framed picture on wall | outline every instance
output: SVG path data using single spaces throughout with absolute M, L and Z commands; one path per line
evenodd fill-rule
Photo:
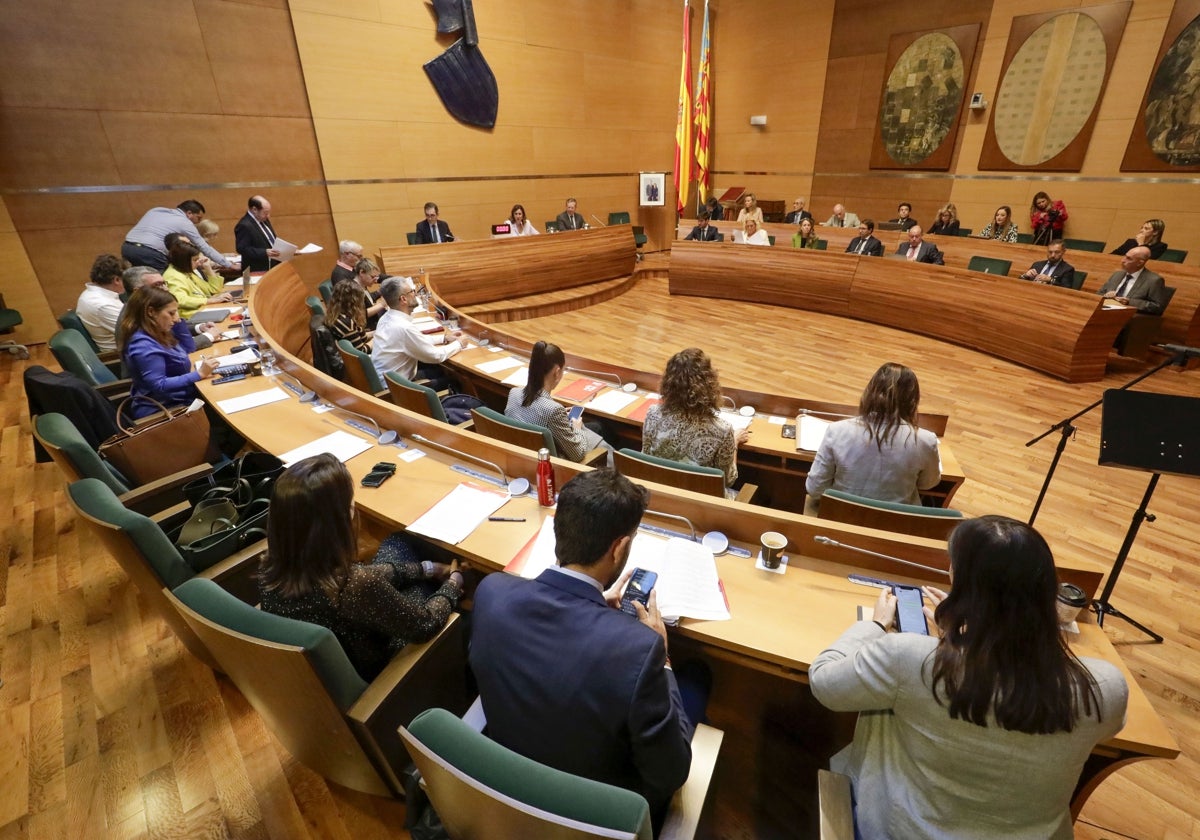
M 640 206 L 665 206 L 665 173 L 639 173 L 639 200 Z
M 1099 108 L 1132 3 L 1125 0 L 1104 5 L 1013 17 L 998 87 L 980 156 L 979 169 L 990 170 L 1080 171 L 1090 142 Z
M 1200 0 L 1176 0 L 1140 108 L 1137 113 L 1121 166 L 1122 171 L 1200 171 L 1200 92 L 1200 76 L 1196 69 L 1200 64 Z
M 890 40 L 880 107 L 870 161 L 872 169 L 949 170 L 961 117 L 962 106 L 970 77 L 980 25 L 971 24 L 946 29 L 893 35 Z

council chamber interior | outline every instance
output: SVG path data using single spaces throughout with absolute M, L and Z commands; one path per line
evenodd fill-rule
M 679 87 L 682 3 L 635 0 L 474 5 L 480 50 L 497 78 L 500 105 L 494 129 L 466 126 L 448 114 L 422 67 L 452 46 L 431 5 L 403 0 L 215 0 L 89 5 L 71 1 L 64 8 L 30 4 L 6 13 L 1 92 L 0 293 L 25 319 L 13 336 L 34 348 L 34 362 L 57 367 L 42 344 L 59 328 L 54 317 L 74 306 L 96 254 L 118 253 L 125 234 L 147 209 L 199 198 L 221 229 L 217 250 L 233 252 L 233 228 L 253 193 L 269 197 L 280 236 L 325 249 L 288 264 L 308 295 L 330 274 L 341 238 L 361 242 L 367 254 L 394 253 L 407 274 L 425 270 L 436 286 L 439 258 L 405 242 L 431 200 L 463 245 L 481 248 L 517 202 L 540 228 L 572 196 L 595 230 L 623 211 L 648 237 L 618 294 L 489 325 L 515 346 L 550 339 L 578 358 L 656 375 L 674 351 L 696 345 L 710 353 L 728 389 L 850 406 L 881 362 L 902 361 L 921 376 L 923 411 L 946 417 L 944 438 L 961 470 L 952 505 L 969 517 L 996 513 L 1027 519 L 1059 440 L 1028 441 L 1159 361 L 1106 354 L 1100 375 L 1080 382 L 903 325 L 905 310 L 871 320 L 740 296 L 758 270 L 726 249 L 728 296 L 672 294 L 672 246 L 696 216 L 694 185 L 677 235 L 671 180 Z M 934 0 L 918 8 L 851 0 L 812 2 L 712 0 L 712 191 L 740 187 L 787 211 L 799 195 L 819 222 L 840 202 L 862 219 L 890 220 L 903 200 L 926 226 L 947 202 L 976 233 L 1006 204 L 1026 232 L 1032 196 L 1043 190 L 1070 208 L 1066 237 L 1117 246 L 1149 219 L 1164 218 L 1170 247 L 1193 253 L 1182 264 L 1150 263 L 1176 290 L 1170 343 L 1195 345 L 1200 239 L 1195 165 L 1131 163 L 1130 149 L 1145 131 L 1147 91 L 1167 49 L 1199 13 L 1196 3 L 1142 0 L 1098 6 Z M 0 738 L 18 759 L 0 799 L 0 825 L 17 837 L 78 827 L 84 836 L 146 835 L 168 830 L 236 836 L 403 836 L 404 804 L 330 783 L 291 756 L 234 685 L 193 657 L 110 557 L 77 523 L 56 465 L 35 464 L 19 360 L 3 363 L 8 561 L 0 626 Z M 1198 827 L 1195 706 L 1200 661 L 1189 619 L 1198 585 L 1188 477 L 1163 477 L 1112 600 L 1167 638 L 1160 646 L 1115 618 L 1103 630 L 1179 750 L 1177 758 L 1125 764 L 1091 791 L 1075 823 L 1076 838 L 1187 836 Z M 802 722 L 821 718 L 803 680 L 777 667 L 713 656 L 716 684 L 709 717 L 726 732 L 699 837 L 806 837 L 815 819 L 815 774 L 832 749 L 827 736 Z M 1069 165 L 996 164 L 1005 74 L 1042 18 L 1096 8 L 1108 64 Z M 1100 410 L 1078 420 L 1036 523 L 1063 566 L 1108 574 L 1145 487 L 1147 473 L 1098 465 Z M 897 53 L 917 34 L 971 30 L 962 95 L 937 167 L 881 162 L 880 122 Z M 983 303 L 1033 323 L 1051 316 L 1023 291 L 990 283 Z M 1138 389 L 1194 398 L 1195 370 L 1169 367 Z M 666 173 L 665 206 L 639 205 L 639 174 Z M 965 271 L 975 240 L 939 238 L 949 271 Z M 1121 258 L 1087 253 L 1093 292 Z M 692 76 L 699 61 L 703 3 L 691 4 Z M 1045 253 L 1013 245 L 1011 278 Z M 719 522 L 771 517 L 765 509 L 712 514 Z M 933 299 L 928 317 L 953 326 L 956 314 Z M 821 529 L 793 510 L 785 514 L 805 535 Z M 913 551 L 933 557 L 943 544 L 918 537 Z M 754 608 L 785 612 L 788 605 L 764 596 Z M 1051 108 L 1056 91 L 1044 87 L 1031 97 Z M 536 268 L 538 248 L 522 247 L 522 261 Z M 809 272 L 816 283 L 831 271 L 823 262 Z

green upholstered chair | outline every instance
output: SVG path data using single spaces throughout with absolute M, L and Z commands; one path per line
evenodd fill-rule
M 616 470 L 632 479 L 649 481 L 712 496 L 727 498 L 724 472 L 719 468 L 703 466 L 659 457 L 623 447 L 614 454 L 614 466 Z M 755 484 L 744 484 L 733 498 L 738 501 L 749 503 L 758 489 Z
M 64 329 L 52 335 L 48 343 L 52 353 L 62 368 L 89 384 L 110 400 L 119 401 L 128 395 L 132 382 L 126 379 L 119 379 L 116 375 L 101 359 L 86 340 L 75 329 Z
M 1176 263 L 1184 263 L 1188 254 L 1188 250 L 1167 248 L 1159 258 L 1161 261 Z
M 183 487 L 186 483 L 206 476 L 212 472 L 212 466 L 206 463 L 135 488 L 108 462 L 103 459 L 87 442 L 67 417 L 56 412 L 34 417 L 32 422 L 34 436 L 60 468 L 69 484 L 84 478 L 94 478 L 104 483 L 127 508 L 148 515 L 162 512 L 168 508 L 184 503 Z
M 954 235 L 961 237 L 971 237 L 974 230 L 960 226 L 957 230 Z
M 1088 271 L 1083 271 L 1076 269 L 1074 273 L 1072 288 L 1076 290 L 1081 290 L 1088 275 Z
M 1105 243 L 1102 241 L 1083 239 L 1065 238 L 1063 240 L 1064 247 L 1069 250 L 1076 250 L 1101 253 L 1105 250 Z
M 420 239 L 418 234 L 414 231 L 415 232 L 408 232 L 406 235 L 406 240 L 408 245 L 412 246 L 421 244 Z
M 637 260 L 642 259 L 642 248 L 648 242 L 648 238 L 645 234 L 643 226 L 632 226 L 637 254 Z M 608 216 L 608 225 L 616 225 L 631 224 L 631 217 L 629 212 L 623 211 L 619 212 L 610 212 Z
M 425 385 L 413 382 L 395 372 L 389 371 L 384 376 L 392 401 L 396 405 L 443 423 L 449 422 L 436 391 Z
M 544 223 L 544 230 L 548 233 L 554 233 L 558 232 L 557 219 L 553 220 L 549 220 Z
M 776 241 L 776 237 L 772 234 L 768 234 L 769 245 L 774 246 Z
M 318 284 L 318 291 L 323 302 L 328 305 L 332 298 L 333 284 L 332 279 L 327 279 Z
M 551 431 L 546 427 L 517 420 L 485 406 L 472 409 L 473 429 L 482 435 L 534 451 L 544 448 L 548 449 L 551 456 L 557 457 L 558 453 Z M 607 461 L 607 450 L 602 447 L 597 447 L 586 454 L 582 462 L 587 465 L 602 464 Z
M 258 567 L 258 557 L 266 547 L 264 540 L 200 572 L 196 572 L 185 561 L 158 522 L 124 506 L 115 493 L 101 479 L 85 478 L 68 485 L 67 498 L 84 530 L 99 539 L 132 582 L 152 610 L 171 627 L 191 653 L 214 668 L 219 668 L 214 658 L 164 597 L 164 588 L 173 589 L 197 576 L 215 582 L 242 600 L 257 602 L 258 594 L 254 577 Z
M 1011 268 L 1011 261 L 977 255 L 970 258 L 967 266 L 968 270 L 977 271 L 985 273 L 1007 276 Z
M 648 840 L 652 836 L 648 803 L 640 794 L 551 768 L 518 754 L 493 741 L 447 710 L 434 707 L 418 715 L 399 732 L 421 775 L 421 782 L 452 838 L 513 837 L 565 840 L 580 838 L 626 838 L 630 840 Z M 688 779 L 673 800 L 660 836 L 664 840 L 683 840 L 694 837 L 724 733 L 701 724 L 692 741 L 693 760 Z
M 357 349 L 346 339 L 339 339 L 336 343 L 344 364 L 347 382 L 360 390 L 385 399 L 389 398 L 389 392 L 380 377 L 373 363 L 370 355 Z
M 824 251 L 827 250 L 828 245 L 828 241 L 824 239 L 819 238 L 817 241 L 816 250 Z
M 311 315 L 325 315 L 325 306 L 321 298 L 315 295 L 306 296 L 306 303 L 310 310 Z
M 79 333 L 93 352 L 98 355 L 102 352 L 74 309 L 70 309 L 65 312 L 56 319 L 63 330 L 73 330 Z
M 435 705 L 467 707 L 465 641 L 458 614 L 452 614 L 446 626 L 430 643 L 406 645 L 371 683 L 366 683 L 353 667 L 333 632 L 322 626 L 266 613 L 236 598 L 211 581 L 197 577 L 162 595 L 179 617 L 202 642 L 283 745 L 300 762 L 322 776 L 350 789 L 381 796 L 403 797 L 402 774 L 409 761 L 397 732 L 420 712 Z
M 1034 240 L 1034 233 L 1018 233 L 1017 240 L 1018 244 L 1032 244 Z
M 945 540 L 963 518 L 962 512 L 951 508 L 936 508 L 875 500 L 830 488 L 823 494 L 819 501 L 818 514 L 819 518 L 927 538 Z

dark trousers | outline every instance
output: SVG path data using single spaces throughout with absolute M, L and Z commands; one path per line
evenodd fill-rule
M 152 268 L 159 272 L 165 271 L 168 266 L 168 259 L 166 254 L 143 244 L 127 241 L 122 244 L 121 256 L 133 266 L 144 266 Z

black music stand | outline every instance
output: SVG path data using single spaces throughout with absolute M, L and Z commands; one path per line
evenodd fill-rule
M 1200 398 L 1114 389 L 1104 392 L 1099 464 L 1146 471 L 1152 475 L 1139 507 L 1133 515 L 1123 543 L 1101 594 L 1092 604 L 1101 628 L 1107 614 L 1126 621 L 1160 644 L 1164 638 L 1111 605 L 1110 598 L 1143 521 L 1155 522 L 1155 515 L 1147 513 L 1147 507 L 1162 473 L 1192 477 L 1200 475 L 1200 443 L 1195 430 L 1200 428 Z

